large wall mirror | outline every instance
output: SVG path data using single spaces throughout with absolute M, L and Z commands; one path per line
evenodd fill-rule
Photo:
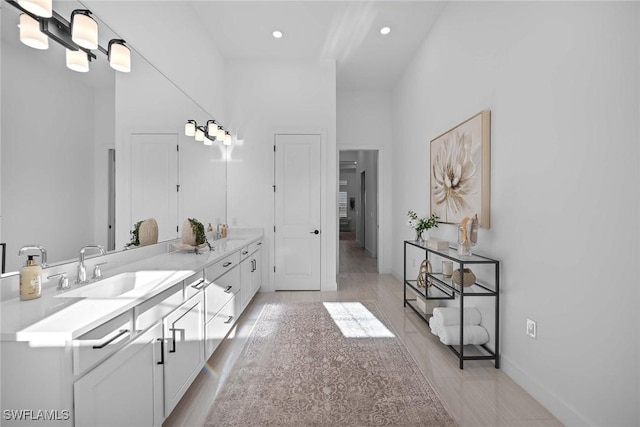
M 226 221 L 226 155 L 221 145 L 206 146 L 183 134 L 187 118 L 202 123 L 216 116 L 201 107 L 135 51 L 135 41 L 131 40 L 132 52 L 132 72 L 118 73 L 110 68 L 104 55 L 98 53 L 88 73 L 77 73 L 65 67 L 65 48 L 51 41 L 47 50 L 34 50 L 20 42 L 17 27 L 20 11 L 2 1 L 1 80 L 2 99 L 0 241 L 6 242 L 6 271 L 17 271 L 23 262 L 17 255 L 20 246 L 37 243 L 47 248 L 49 264 L 77 259 L 80 247 L 96 242 L 111 250 L 122 250 L 130 240 L 130 232 L 137 221 L 152 217 L 158 220 L 160 241 L 179 237 L 185 218 L 197 218 L 206 225 Z M 82 4 L 74 2 L 60 2 L 55 4 L 56 12 L 66 17 Z M 94 15 L 100 28 L 100 44 L 106 47 L 109 39 L 118 37 Z

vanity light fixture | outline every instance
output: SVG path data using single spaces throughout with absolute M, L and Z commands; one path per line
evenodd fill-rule
M 185 125 L 185 135 L 188 136 L 195 136 L 196 131 L 196 127 L 197 125 L 195 120 L 188 120 Z
M 227 146 L 230 146 L 232 142 L 231 137 L 231 135 L 229 131 L 226 131 L 222 141 L 223 141 L 223 144 Z
M 53 12 L 52 5 L 52 0 L 17 0 L 18 5 L 26 11 L 31 13 L 37 16 L 48 18 L 52 17 Z
M 40 25 L 38 21 L 26 13 L 22 13 L 19 18 L 20 38 L 21 42 L 30 47 L 41 50 L 48 49 L 48 37 L 40 31 Z
M 127 73 L 131 71 L 131 53 L 129 48 L 125 44 L 125 40 L 119 39 L 113 39 L 109 41 L 108 47 L 108 51 L 107 55 L 109 60 L 110 66 L 114 69 L 121 72 L 127 72 Z
M 80 49 L 75 51 L 68 49 L 66 49 L 66 66 L 70 69 L 77 72 L 89 72 L 89 56 L 84 50 Z
M 106 55 L 112 68 L 121 72 L 131 72 L 131 53 L 124 40 L 114 39 L 109 42 L 107 50 L 98 44 L 98 23 L 91 17 L 92 12 L 86 9 L 77 9 L 72 12 L 69 22 L 52 8 L 52 0 L 6 0 L 6 2 L 22 12 L 20 16 L 20 39 L 24 44 L 37 49 L 47 49 L 50 39 L 74 53 L 67 52 L 67 66 L 74 71 L 86 72 L 89 68 L 88 62 L 98 57 L 92 50 L 98 50 Z
M 215 138 L 213 139 L 211 139 L 212 137 L 205 133 L 204 137 L 203 144 L 209 146 L 213 145 Z
M 91 16 L 91 11 L 84 9 L 76 9 L 71 14 L 71 33 L 72 41 L 79 46 L 90 50 L 94 50 L 98 48 L 98 26 L 96 21 Z
M 201 126 L 197 126 L 195 134 L 195 140 L 199 142 L 204 142 L 205 136 L 205 128 Z

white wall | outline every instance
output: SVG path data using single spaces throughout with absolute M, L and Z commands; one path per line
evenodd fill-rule
M 637 3 L 453 2 L 449 4 L 394 91 L 393 119 L 395 149 L 393 195 L 394 275 L 402 276 L 402 238 L 414 237 L 406 222 L 407 209 L 428 213 L 428 161 L 429 140 L 485 108 L 492 110 L 491 230 L 481 230 L 477 251 L 502 260 L 502 369 L 568 425 L 636 426 L 640 424 L 638 345 L 639 306 L 638 267 L 639 206 L 638 143 L 639 17 Z M 525 318 L 538 321 L 538 337 L 535 341 L 525 336 Z M 444 225 L 432 234 L 454 241 L 455 227 Z
M 335 93 L 335 63 L 331 61 L 256 61 L 230 60 L 225 64 L 226 82 L 227 116 L 241 139 L 234 142 L 228 165 L 228 221 L 231 226 L 263 227 L 265 231 L 265 244 L 268 254 L 265 259 L 269 260 L 267 271 L 273 272 L 273 247 L 274 201 L 273 197 L 274 167 L 274 134 L 292 132 L 322 134 L 321 221 L 322 290 L 335 290 L 336 283 L 337 191 L 337 156 L 335 138 Z M 269 283 L 265 290 L 273 289 L 271 272 Z
M 378 165 L 379 179 L 378 186 L 379 206 L 378 213 L 379 235 L 377 253 L 379 260 L 378 267 L 380 273 L 387 273 L 391 272 L 393 249 L 397 239 L 393 238 L 392 229 L 389 222 L 392 215 L 392 183 L 395 172 L 392 173 L 392 161 L 393 157 L 391 93 L 386 91 L 356 91 L 340 90 L 337 95 L 337 141 L 339 150 L 379 150 Z

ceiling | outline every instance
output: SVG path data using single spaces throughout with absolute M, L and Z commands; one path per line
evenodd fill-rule
M 294 60 L 335 59 L 337 66 L 337 86 L 342 89 L 384 89 L 393 87 L 404 69 L 426 37 L 443 8 L 446 2 L 428 1 L 310 1 L 306 0 L 288 1 L 205 1 L 180 2 L 191 6 L 223 56 L 230 59 Z M 385 37 L 379 33 L 383 26 L 391 26 L 391 33 Z M 281 39 L 276 39 L 270 34 L 277 29 L 285 34 Z

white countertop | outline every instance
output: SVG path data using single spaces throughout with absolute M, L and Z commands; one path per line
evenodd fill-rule
M 27 341 L 36 346 L 60 344 L 74 339 L 160 293 L 223 258 L 260 239 L 263 235 L 253 234 L 241 234 L 229 239 L 224 239 L 213 242 L 214 251 L 203 250 L 198 255 L 193 252 L 177 251 L 166 253 L 128 264 L 123 264 L 106 272 L 103 280 L 125 272 L 152 271 L 163 271 L 167 274 L 150 290 L 143 294 L 127 293 L 111 298 L 86 298 L 76 297 L 68 298 L 57 296 L 66 292 L 89 285 L 73 285 L 67 290 L 56 290 L 54 286 L 44 288 L 40 298 L 28 301 L 21 301 L 18 297 L 2 302 L 0 306 L 0 341 Z

